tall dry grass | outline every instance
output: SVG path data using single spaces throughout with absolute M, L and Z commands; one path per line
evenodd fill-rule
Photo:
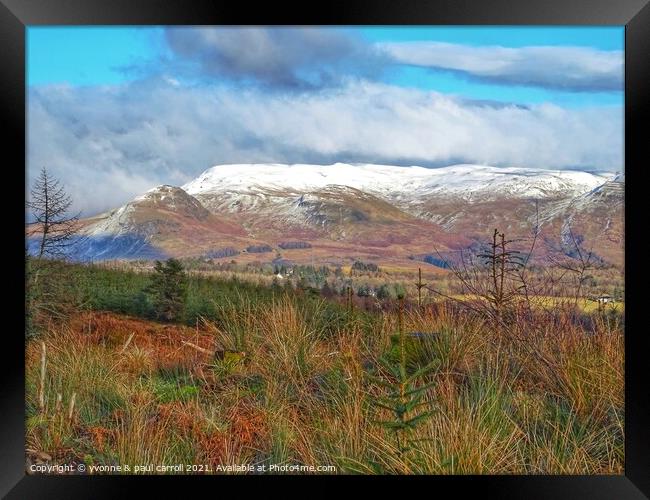
M 371 329 L 353 312 L 344 318 L 326 319 L 324 305 L 306 309 L 293 298 L 279 296 L 269 303 L 219 303 L 219 321 L 205 322 L 197 328 L 168 326 L 107 314 L 90 314 L 42 337 L 46 345 L 45 407 L 40 410 L 38 401 L 41 372 L 40 342 L 30 341 L 27 346 L 28 449 L 60 461 L 82 461 L 99 464 L 206 464 L 212 468 L 224 464 L 284 464 L 335 465 L 339 473 L 488 474 L 622 474 L 624 460 L 623 331 L 621 322 L 593 314 L 586 323 L 568 317 L 528 316 L 517 330 L 526 336 L 505 336 L 480 317 L 446 304 L 408 309 L 404 316 L 404 331 L 430 333 L 412 341 L 408 354 L 410 366 L 421 366 L 436 358 L 439 362 L 425 397 L 436 411 L 413 432 L 414 446 L 408 453 L 398 454 L 389 431 L 376 424 L 387 416 L 371 402 L 385 391 L 365 375 L 392 346 L 390 338 L 397 328 L 396 312 L 386 311 Z M 218 349 L 245 351 L 245 358 L 227 362 L 213 359 L 187 342 L 208 351 Z M 70 420 L 56 411 L 58 393 L 64 403 L 75 393 L 77 401 Z

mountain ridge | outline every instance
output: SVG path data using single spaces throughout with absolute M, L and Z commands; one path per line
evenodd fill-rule
M 406 196 L 413 198 L 435 195 L 449 195 L 470 200 L 480 195 L 495 197 L 503 193 L 518 197 L 545 197 L 573 195 L 588 191 L 615 177 L 614 173 L 597 174 L 580 171 L 549 170 L 514 167 L 495 167 L 484 165 L 461 164 L 429 169 L 417 166 L 404 167 L 387 165 L 335 163 L 331 165 L 299 164 L 227 164 L 214 166 L 206 170 L 193 180 L 180 187 L 195 197 L 213 192 L 238 193 L 253 195 L 259 194 L 259 190 L 280 189 L 299 192 L 320 189 L 330 185 L 346 186 L 388 198 L 391 202 Z
M 611 173 L 594 173 L 461 164 L 437 169 L 365 164 L 354 165 L 338 163 L 333 165 L 235 164 L 213 166 L 181 187 L 162 185 L 153 188 L 120 207 L 82 221 L 83 233 L 95 241 L 84 253 L 137 258 L 140 247 L 174 256 L 231 256 L 242 252 L 238 259 L 247 258 L 244 248 L 267 245 L 298 260 L 326 248 L 327 258 L 348 257 L 364 252 L 377 258 L 406 259 L 407 255 L 426 255 L 434 247 L 447 250 L 469 247 L 497 227 L 518 238 L 529 234 L 531 221 L 538 220 L 544 227 L 548 241 L 561 241 L 566 225 L 578 221 L 576 232 L 584 230 L 585 238 L 598 242 L 600 228 L 611 233 L 622 229 L 622 199 L 624 191 L 624 177 Z M 278 246 L 282 241 L 310 241 L 310 250 L 284 250 Z M 622 262 L 617 242 L 605 245 L 603 252 L 610 261 Z

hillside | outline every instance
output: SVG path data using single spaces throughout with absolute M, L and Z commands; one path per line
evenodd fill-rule
M 481 165 L 457 165 L 434 169 L 363 164 L 355 165 L 337 163 L 333 165 L 307 165 L 251 164 L 214 166 L 181 187 L 163 185 L 152 189 L 119 208 L 82 221 L 84 241 L 78 245 L 74 257 L 84 259 L 131 258 L 156 258 L 164 256 L 205 256 L 213 258 L 234 257 L 243 261 L 285 259 L 297 262 L 341 263 L 359 257 L 411 266 L 411 256 L 456 251 L 474 246 L 485 239 L 496 226 L 515 238 L 528 238 L 538 226 L 546 251 L 572 255 L 566 233 L 571 232 L 580 245 L 591 250 L 603 261 L 622 265 L 624 178 L 612 174 L 518 168 L 500 168 Z M 282 244 L 293 241 L 306 242 L 301 248 L 286 249 Z M 249 254 L 246 249 L 258 247 L 268 250 Z

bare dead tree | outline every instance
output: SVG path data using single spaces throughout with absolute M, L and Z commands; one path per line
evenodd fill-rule
M 509 249 L 514 240 L 506 240 L 505 234 L 495 229 L 488 251 L 478 255 L 488 268 L 491 286 L 482 296 L 491 308 L 497 326 L 501 325 L 506 308 L 512 304 L 513 300 L 519 296 L 520 288 L 512 279 L 518 276 L 517 272 L 524 263 L 519 251 Z
M 418 280 L 415 284 L 418 294 L 418 307 L 422 307 L 422 289 L 426 287 L 426 282 L 425 284 L 422 280 L 422 274 L 421 269 L 422 268 L 418 267 Z
M 425 286 L 428 290 L 453 302 L 465 309 L 472 311 L 492 323 L 499 332 L 505 331 L 508 323 L 504 313 L 507 308 L 516 296 L 516 287 L 513 280 L 513 274 L 519 262 L 518 252 L 510 250 L 509 246 L 513 241 L 506 240 L 504 234 L 495 229 L 493 234 L 492 241 L 483 253 L 478 253 L 471 252 L 467 255 L 461 250 L 459 262 L 451 262 L 446 259 L 436 250 L 440 259 L 444 261 L 452 273 L 461 284 L 464 292 L 462 298 L 455 297 L 441 292 L 431 287 Z
M 562 286 L 560 293 L 567 297 L 567 301 L 571 306 L 574 312 L 579 311 L 579 304 L 581 300 L 598 300 L 585 295 L 585 284 L 590 278 L 589 272 L 601 269 L 605 266 L 594 252 L 594 248 L 595 241 L 606 238 L 605 230 L 602 231 L 593 238 L 591 246 L 588 250 L 582 246 L 581 238 L 577 237 L 569 221 L 567 224 L 565 233 L 568 237 L 571 252 L 565 251 L 564 256 L 556 257 L 551 252 L 550 259 L 555 269 L 560 271 L 560 279 L 556 282 Z
M 529 312 L 531 307 L 531 295 L 539 295 L 535 293 L 536 291 L 535 286 L 529 279 L 528 273 L 529 267 L 528 265 L 535 251 L 538 238 L 541 232 L 541 229 L 539 215 L 539 200 L 535 199 L 535 221 L 531 231 L 531 243 L 527 252 L 521 261 L 521 265 L 517 267 L 515 272 L 520 283 L 519 290 L 524 299 L 524 302 Z
M 70 214 L 72 200 L 58 180 L 50 176 L 44 167 L 34 183 L 28 205 L 33 219 L 29 229 L 29 235 L 38 238 L 38 248 L 36 255 L 38 259 L 45 257 L 56 258 L 65 255 L 68 248 L 76 242 L 74 237 L 78 231 L 77 224 L 80 214 Z

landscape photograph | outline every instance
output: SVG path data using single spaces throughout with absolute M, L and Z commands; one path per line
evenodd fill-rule
M 34 26 L 27 28 L 25 263 L 25 471 L 32 475 L 175 474 L 460 475 L 473 474 L 624 474 L 624 341 L 625 309 L 624 27 L 463 26 L 377 27 L 151 26 L 74 27 Z

